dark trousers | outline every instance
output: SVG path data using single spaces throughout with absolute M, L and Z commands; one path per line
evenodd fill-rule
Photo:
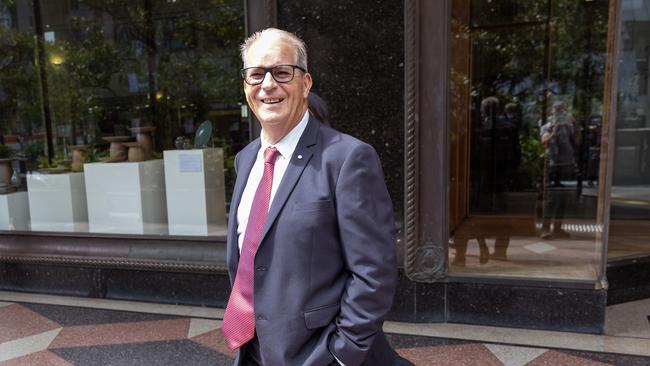
M 243 357 L 242 366 L 264 366 L 261 355 L 259 341 L 256 335 L 255 335 L 252 340 L 247 343 L 243 346 L 242 353 L 241 357 Z

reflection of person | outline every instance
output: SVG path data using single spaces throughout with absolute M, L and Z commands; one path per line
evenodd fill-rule
M 567 203 L 567 199 L 560 188 L 564 186 L 562 181 L 575 178 L 576 169 L 575 158 L 575 150 L 577 145 L 575 128 L 573 118 L 567 113 L 565 103 L 557 100 L 553 105 L 553 109 L 547 123 L 540 128 L 541 143 L 546 147 L 547 173 L 545 177 L 545 185 L 547 198 L 544 210 L 544 217 L 541 237 L 549 239 L 559 236 L 569 236 L 561 229 L 562 219 L 565 214 Z
M 307 99 L 312 83 L 311 75 L 307 71 L 306 50 L 303 42 L 293 34 L 275 29 L 267 29 L 250 36 L 242 46 L 244 88 L 248 104 L 261 123 L 262 134 L 237 155 L 235 165 L 238 174 L 232 200 L 228 236 L 228 266 L 233 288 L 224 316 L 222 330 L 230 346 L 239 350 L 236 361 L 237 365 L 397 365 L 399 361 L 382 331 L 383 318 L 391 306 L 396 284 L 396 261 L 392 205 L 385 184 L 378 156 L 372 147 L 326 126 L 307 111 Z

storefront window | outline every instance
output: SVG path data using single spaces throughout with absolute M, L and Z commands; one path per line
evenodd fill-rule
M 600 142 L 607 53 L 608 21 L 608 1 L 541 0 L 537 1 L 478 1 L 458 0 L 452 2 L 451 97 L 451 136 L 450 273 L 455 274 L 479 274 L 588 280 L 597 279 L 601 254 L 600 228 L 597 224 L 599 175 Z
M 97 0 L 0 0 L 0 196 L 0 230 L 58 231 L 121 234 L 201 235 L 225 235 L 226 207 L 234 180 L 233 157 L 249 140 L 247 114 L 238 71 L 241 66 L 237 47 L 244 37 L 243 2 L 238 0 L 117 1 Z
M 621 31 L 617 115 L 613 184 L 611 195 L 611 214 L 608 259 L 616 259 L 650 254 L 650 230 L 647 223 L 650 218 L 650 105 L 648 85 L 650 81 L 650 0 L 638 1 L 627 0 L 622 2 L 622 27 Z

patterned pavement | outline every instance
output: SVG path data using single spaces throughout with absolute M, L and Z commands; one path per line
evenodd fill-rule
M 12 302 L 0 302 L 0 366 L 67 366 L 71 365 L 90 366 L 184 365 L 193 366 L 231 365 L 234 354 L 227 347 L 219 329 L 220 321 L 211 319 L 56 305 Z M 515 346 L 400 334 L 389 334 L 389 340 L 401 355 L 417 365 L 528 365 L 532 366 L 553 365 L 650 365 L 650 357 Z

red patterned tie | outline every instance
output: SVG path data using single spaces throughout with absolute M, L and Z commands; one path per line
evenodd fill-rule
M 260 241 L 269 208 L 275 160 L 278 154 L 277 148 L 269 147 L 264 151 L 264 173 L 255 193 L 248 220 L 241 251 L 235 280 L 225 312 L 221 329 L 231 349 L 238 348 L 253 338 L 255 330 L 255 322 L 253 300 L 253 288 L 254 284 L 253 271 L 255 254 Z

